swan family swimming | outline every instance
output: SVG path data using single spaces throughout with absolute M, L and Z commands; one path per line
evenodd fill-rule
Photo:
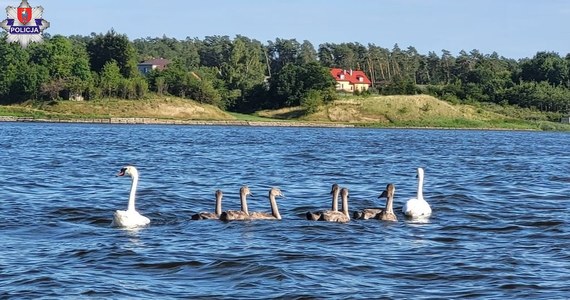
M 239 189 L 241 209 L 222 211 L 222 204 L 223 192 L 216 189 L 215 196 L 216 200 L 214 212 L 201 212 L 191 216 L 191 220 L 198 220 L 213 219 L 225 221 L 278 220 L 282 219 L 277 203 L 277 197 L 285 197 L 279 188 L 272 187 L 269 191 L 268 196 L 271 212 L 249 212 L 247 202 L 247 196 L 253 195 L 246 184 Z M 150 219 L 140 214 L 135 207 L 136 192 L 139 179 L 138 170 L 133 166 L 124 166 L 116 176 L 128 175 L 132 178 L 127 210 L 117 210 L 113 215 L 112 226 L 128 228 L 142 227 L 150 224 Z M 351 219 L 348 205 L 349 193 L 348 187 L 341 187 L 335 183 L 331 189 L 332 200 L 331 209 L 306 213 L 306 220 L 344 223 L 348 223 Z M 397 222 L 398 218 L 393 210 L 393 205 L 395 190 L 394 184 L 390 183 L 378 198 L 386 198 L 385 206 L 376 208 L 364 208 L 353 213 L 353 219 L 363 220 L 372 219 L 386 221 Z M 417 197 L 407 200 L 401 211 L 408 219 L 428 219 L 432 212 L 431 207 L 423 197 L 423 188 L 424 172 L 423 168 L 417 168 Z M 339 194 L 342 200 L 341 210 L 338 209 L 338 202 Z

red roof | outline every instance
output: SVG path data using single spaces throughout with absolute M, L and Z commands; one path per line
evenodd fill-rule
M 352 84 L 371 84 L 371 82 L 368 78 L 363 71 L 345 70 L 338 68 L 332 68 L 330 71 L 332 76 L 334 77 L 336 81 L 347 81 L 351 83 Z
M 145 65 L 156 66 L 158 70 L 162 70 L 171 62 L 167 59 L 160 58 L 156 58 L 154 59 L 148 60 L 140 63 L 137 65 Z

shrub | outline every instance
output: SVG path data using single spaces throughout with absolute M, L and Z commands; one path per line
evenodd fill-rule
M 420 109 L 422 111 L 427 112 L 431 110 L 431 105 L 429 103 L 425 103 Z
M 323 103 L 323 99 L 321 94 L 322 93 L 316 90 L 309 90 L 302 98 L 300 102 L 303 109 L 304 109 L 306 114 L 308 114 L 315 113 Z

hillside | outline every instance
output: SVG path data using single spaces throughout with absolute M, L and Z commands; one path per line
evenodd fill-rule
M 304 121 L 352 123 L 361 126 L 396 127 L 422 127 L 467 128 L 528 129 L 534 129 L 538 130 L 545 129 L 570 130 L 570 126 L 544 121 L 527 121 L 497 113 L 483 108 L 470 105 L 459 104 L 455 105 L 428 95 L 419 95 L 405 96 L 380 96 L 361 98 L 352 97 L 341 99 L 320 108 L 316 113 L 304 115 L 301 107 L 257 112 L 261 116 L 275 118 L 298 118 Z
M 570 131 L 570 125 L 543 121 L 527 121 L 517 117 L 510 117 L 482 107 L 460 104 L 452 104 L 427 95 L 405 96 L 345 97 L 321 107 L 316 113 L 306 115 L 301 107 L 259 111 L 253 115 L 246 115 L 226 112 L 213 106 L 175 97 L 166 97 L 141 100 L 127 100 L 107 99 L 91 101 L 61 101 L 49 103 L 30 103 L 8 106 L 0 106 L 0 115 L 16 116 L 48 119 L 131 118 L 148 118 L 174 120 L 196 120 L 253 122 L 282 121 L 323 124 L 350 124 L 356 126 L 391 127 L 477 128 L 555 130 Z
M 196 102 L 175 97 L 165 97 L 143 100 L 104 99 L 89 101 L 59 101 L 51 103 L 41 104 L 33 104 L 29 103 L 21 105 L 9 106 L 0 107 L 0 114 L 9 115 L 56 118 L 128 118 L 132 117 L 147 118 L 172 119 L 213 120 L 232 120 L 236 118 L 214 106 L 202 104 Z

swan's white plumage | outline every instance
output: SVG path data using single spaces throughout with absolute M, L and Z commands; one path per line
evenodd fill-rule
M 125 211 L 121 210 L 117 210 L 114 214 L 113 219 L 113 226 L 120 227 L 126 227 L 128 228 L 139 227 L 147 225 L 150 223 L 150 219 L 142 215 L 136 211 L 131 211 L 127 210 Z
M 146 217 L 140 214 L 135 208 L 135 199 L 136 191 L 138 183 L 138 173 L 137 169 L 133 166 L 126 166 L 120 170 L 117 176 L 129 175 L 132 179 L 131 189 L 130 192 L 128 206 L 127 210 L 118 210 L 114 212 L 112 226 L 119 227 L 125 227 L 130 228 L 144 226 L 149 224 L 150 220 Z
M 426 218 L 430 216 L 432 212 L 431 208 L 427 201 L 424 200 L 423 195 L 423 190 L 424 170 L 418 167 L 417 172 L 418 181 L 417 194 L 416 198 L 409 199 L 402 208 L 402 212 L 408 217 L 413 218 Z

